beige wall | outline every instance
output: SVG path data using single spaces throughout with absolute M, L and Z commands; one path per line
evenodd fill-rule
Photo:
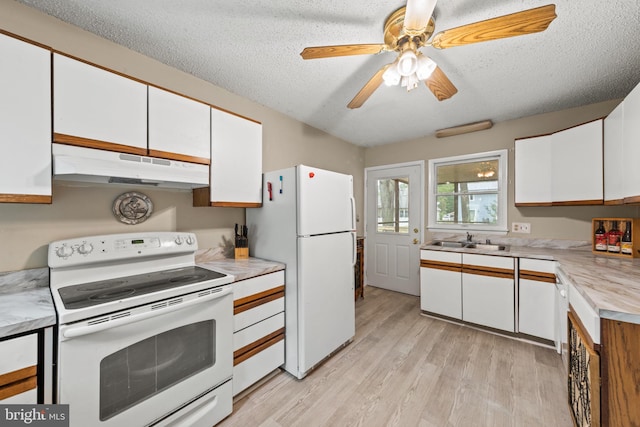
M 445 138 L 438 138 L 431 136 L 405 142 L 370 148 L 365 151 L 365 166 L 369 167 L 423 159 L 427 161 L 431 159 L 503 149 L 509 149 L 508 222 L 531 222 L 531 235 L 509 233 L 508 237 L 583 240 L 591 240 L 591 218 L 604 216 L 619 217 L 637 217 L 640 213 L 638 207 L 612 207 L 608 206 L 590 207 L 538 207 L 518 208 L 514 207 L 514 139 L 522 137 L 546 134 L 605 116 L 617 105 L 619 101 L 609 101 L 557 112 L 544 114 L 498 123 L 488 130 Z M 576 152 L 576 161 L 580 161 L 580 154 Z
M 259 121 L 263 123 L 263 170 L 268 171 L 292 166 L 300 163 L 333 170 L 353 175 L 358 212 L 362 212 L 364 149 L 353 145 L 303 124 L 286 116 L 180 71 L 10 0 L 0 0 L 0 29 L 145 81 L 189 96 Z M 201 247 L 217 246 L 224 235 L 231 236 L 233 224 L 244 222 L 244 209 L 226 208 L 192 208 L 191 192 L 180 191 L 139 189 L 151 197 L 155 207 L 154 214 L 146 222 L 135 226 L 127 226 L 116 221 L 111 212 L 112 201 L 121 193 L 131 191 L 133 187 L 71 187 L 55 183 L 53 205 L 36 205 L 0 204 L 0 272 L 47 266 L 46 248 L 52 240 L 95 234 L 146 231 L 196 231 Z

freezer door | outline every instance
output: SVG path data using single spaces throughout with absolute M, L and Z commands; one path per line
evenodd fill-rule
M 297 166 L 298 178 L 298 235 L 303 236 L 345 231 L 355 230 L 355 206 L 353 196 L 353 180 L 352 176 L 302 165 Z
M 309 237 L 298 239 L 298 344 L 298 357 L 299 373 L 304 374 L 338 348 L 353 339 L 355 332 L 354 273 L 355 233 L 346 232 L 334 234 Z

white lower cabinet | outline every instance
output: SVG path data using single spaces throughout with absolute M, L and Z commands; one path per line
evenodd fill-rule
M 38 404 L 37 391 L 38 339 L 37 333 L 11 339 L 0 342 L 0 403 L 5 404 Z
M 514 302 L 515 294 L 514 271 L 514 260 L 510 257 L 492 256 L 463 253 L 462 280 L 462 292 L 463 320 L 472 323 L 510 332 L 515 332 L 515 323 Z
M 521 333 L 553 341 L 555 337 L 554 313 L 555 303 L 555 261 L 519 258 L 519 293 L 518 328 Z
M 284 347 L 285 327 L 284 298 L 284 287 L 285 281 L 284 270 L 234 282 L 234 347 L 233 390 L 234 396 L 246 389 L 283 364 L 285 351 Z
M 420 282 L 421 290 L 421 310 L 457 319 L 462 319 L 462 295 L 461 274 L 462 254 L 450 252 L 421 250 Z

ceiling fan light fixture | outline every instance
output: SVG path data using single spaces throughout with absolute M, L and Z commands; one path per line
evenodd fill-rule
M 421 55 L 418 59 L 416 74 L 418 79 L 422 81 L 428 79 L 432 74 L 437 66 L 435 62 L 430 58 L 426 56 Z
M 392 64 L 391 66 L 387 67 L 382 77 L 386 86 L 394 86 L 399 84 L 402 76 L 398 72 L 396 65 Z
M 401 79 L 401 87 L 406 87 L 407 91 L 417 88 L 419 81 L 415 73 L 408 76 L 403 76 Z
M 401 55 L 398 61 L 397 68 L 398 73 L 402 76 L 405 77 L 409 76 L 415 73 L 418 67 L 418 58 L 413 50 L 405 50 Z

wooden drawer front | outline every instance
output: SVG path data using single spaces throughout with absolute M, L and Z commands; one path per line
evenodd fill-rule
M 250 309 L 234 315 L 234 333 L 241 330 L 284 311 L 284 296 L 277 299 L 263 304 L 262 304 Z
M 285 281 L 284 270 L 244 280 L 233 282 L 234 302 L 252 295 L 258 294 L 267 290 L 281 286 L 284 286 Z
M 11 396 L 4 399 L 0 398 L 2 404 L 38 404 L 37 397 L 37 388 L 34 386 L 33 388 L 27 391 L 17 394 Z
M 37 366 L 32 366 L 0 375 L 0 401 L 20 394 L 30 390 L 36 389 L 37 385 Z
M 284 340 L 280 340 L 274 344 L 264 349 L 250 358 L 234 366 L 233 371 L 233 392 L 234 396 L 253 384 L 283 364 L 284 364 Z
M 462 253 L 451 252 L 441 251 L 421 250 L 421 260 L 426 260 L 442 262 L 449 263 L 462 264 Z
M 3 357 L 0 357 L 0 376 L 15 371 L 32 366 L 37 365 L 38 349 L 37 334 L 32 334 L 0 342 L 0 353 Z

